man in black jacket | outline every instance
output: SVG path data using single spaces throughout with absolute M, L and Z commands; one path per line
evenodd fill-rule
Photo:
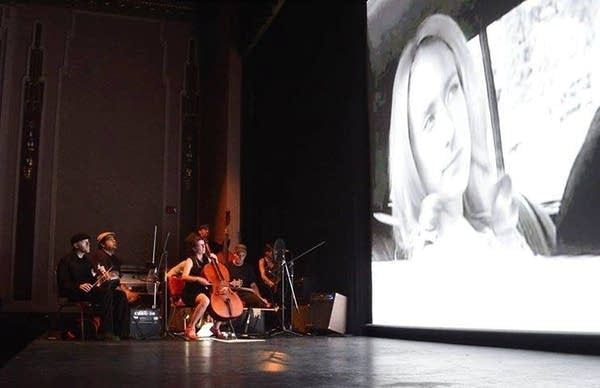
M 122 307 L 120 303 L 115 303 L 115 292 L 112 287 L 108 287 L 108 282 L 102 282 L 106 277 L 101 277 L 102 271 L 93 265 L 88 255 L 90 251 L 90 237 L 84 233 L 78 233 L 71 237 L 72 252 L 61 258 L 57 270 L 57 278 L 60 296 L 66 297 L 73 301 L 89 301 L 99 305 L 100 325 L 98 333 L 100 339 L 109 340 L 116 340 L 120 339 L 115 334 L 115 320 L 119 326 L 123 326 Z

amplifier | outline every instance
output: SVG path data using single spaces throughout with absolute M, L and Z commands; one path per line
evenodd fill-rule
M 329 331 L 344 334 L 346 330 L 346 319 L 347 297 L 341 294 L 330 292 L 332 293 L 312 293 L 309 314 L 309 324 L 306 325 L 314 330 L 321 331 Z
M 292 307 L 292 326 L 295 331 L 302 333 L 308 333 L 307 326 L 310 328 L 309 315 L 310 305 L 304 304 L 299 304 L 297 309 L 294 307 Z
M 143 308 L 133 308 L 130 313 L 130 336 L 134 339 L 155 339 L 161 337 L 162 319 L 159 309 Z

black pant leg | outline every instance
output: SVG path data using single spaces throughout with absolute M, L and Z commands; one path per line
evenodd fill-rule
M 130 333 L 130 309 L 129 304 L 127 300 L 126 294 L 122 291 L 117 289 L 113 291 L 113 308 L 114 326 L 115 334 L 123 338 L 129 337 Z
M 113 310 L 113 294 L 112 290 L 105 288 L 94 288 L 89 292 L 90 298 L 89 300 L 93 302 L 98 304 L 100 309 L 100 322 L 99 333 L 102 334 L 108 333 L 113 334 L 114 332 L 113 319 L 114 321 Z

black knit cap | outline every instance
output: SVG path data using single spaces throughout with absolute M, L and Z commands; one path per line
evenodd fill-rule
M 71 237 L 70 241 L 72 245 L 78 242 L 86 239 L 90 240 L 91 239 L 89 235 L 85 233 L 77 233 Z

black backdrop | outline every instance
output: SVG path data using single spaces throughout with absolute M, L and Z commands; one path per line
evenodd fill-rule
M 297 2 L 287 1 L 258 45 L 244 58 L 243 115 L 242 133 L 241 240 L 249 244 L 249 260 L 254 263 L 262 251 L 262 244 L 283 238 L 292 258 L 301 254 L 322 241 L 327 243 L 294 261 L 295 280 L 304 279 L 303 285 L 311 291 L 337 292 L 348 297 L 347 331 L 356 335 L 371 318 L 371 266 L 369 207 L 370 200 L 369 157 L 366 80 L 366 2 Z

